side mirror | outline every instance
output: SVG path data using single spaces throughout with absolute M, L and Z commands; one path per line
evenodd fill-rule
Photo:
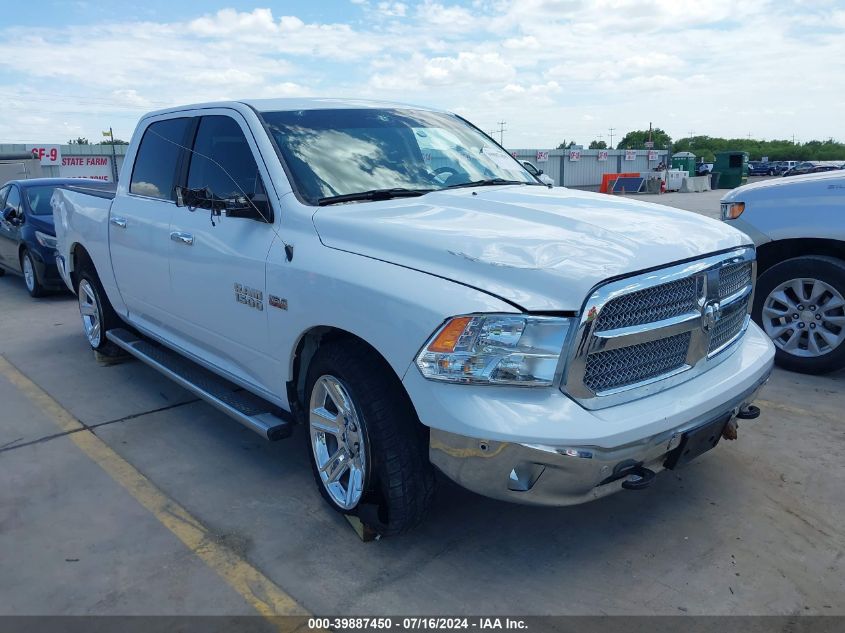
M 261 194 L 257 194 L 249 201 L 242 199 L 225 209 L 226 217 L 246 218 L 269 223 L 273 221 L 272 209 L 266 195 Z
M 532 163 L 528 161 L 521 161 L 523 166 L 531 175 L 536 177 L 540 173 Z
M 545 172 L 541 169 L 538 169 L 538 175 L 543 175 L 544 173 Z
M 12 207 L 6 207 L 1 215 L 6 222 L 11 223 L 16 219 L 17 213 L 16 209 Z

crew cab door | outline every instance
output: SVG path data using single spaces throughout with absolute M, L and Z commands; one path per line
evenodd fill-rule
M 175 188 L 184 158 L 184 148 L 191 126 L 192 118 L 181 117 L 155 121 L 146 128 L 135 155 L 128 192 L 115 197 L 110 211 L 109 224 L 109 242 L 112 266 L 119 291 L 127 308 L 130 322 L 157 334 L 165 334 L 171 303 L 169 266 L 170 244 L 170 223 L 175 207 Z
M 275 394 L 279 393 L 282 384 L 277 384 L 280 364 L 269 348 L 265 270 L 267 257 L 276 235 L 272 217 L 261 219 L 227 216 L 225 211 L 217 216 L 208 206 L 177 206 L 172 216 L 170 231 L 170 269 L 174 307 L 172 316 L 177 335 L 186 349 L 237 379 Z M 264 181 L 269 181 L 250 130 L 239 114 L 233 111 L 221 110 L 199 119 L 188 162 L 186 186 L 191 190 L 205 189 L 206 197 L 219 200 L 241 196 L 250 199 L 264 193 Z

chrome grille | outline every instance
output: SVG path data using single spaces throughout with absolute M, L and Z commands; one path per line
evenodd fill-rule
M 587 359 L 584 384 L 594 392 L 599 393 L 623 386 L 648 380 L 675 370 L 683 366 L 688 353 L 691 337 L 690 331 L 671 337 L 611 350 L 590 354 Z
M 604 331 L 663 320 L 698 310 L 697 301 L 698 297 L 696 277 L 690 277 L 634 292 L 611 300 L 602 309 L 595 326 L 597 330 Z
M 599 409 L 657 392 L 687 380 L 715 365 L 731 355 L 731 343 L 741 336 L 747 325 L 755 268 L 753 248 L 739 248 L 733 251 L 610 282 L 595 289 L 585 302 L 577 335 L 569 354 L 561 389 L 587 408 Z
M 717 350 L 734 338 L 742 330 L 745 325 L 746 319 L 748 312 L 748 301 L 743 301 L 733 306 L 731 310 L 724 313 L 711 334 L 708 353 L 711 353 Z
M 749 261 L 737 264 L 729 265 L 722 268 L 719 272 L 719 298 L 724 299 L 738 292 L 748 286 L 752 280 L 752 265 Z

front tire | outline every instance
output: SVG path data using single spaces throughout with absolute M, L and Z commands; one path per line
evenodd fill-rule
M 77 295 L 84 333 L 93 350 L 106 356 L 116 356 L 121 353 L 119 348 L 108 340 L 106 336 L 106 331 L 120 326 L 120 321 L 110 303 L 103 289 L 95 272 L 85 267 L 80 273 L 77 282 Z
M 21 269 L 23 273 L 26 288 L 32 298 L 38 298 L 42 297 L 46 294 L 46 290 L 38 278 L 36 264 L 33 256 L 29 250 L 24 250 L 21 255 Z
M 791 371 L 812 374 L 823 374 L 845 367 L 845 262 L 836 258 L 820 256 L 805 256 L 784 261 L 767 270 L 758 281 L 752 314 L 754 319 L 770 337 L 776 346 L 775 362 L 780 366 Z
M 333 509 L 341 513 L 357 515 L 363 522 L 384 535 L 402 534 L 415 526 L 423 519 L 432 502 L 434 490 L 434 472 L 427 455 L 427 443 L 424 430 L 399 380 L 383 359 L 364 343 L 355 340 L 324 344 L 317 352 L 309 366 L 306 383 L 309 423 L 309 441 L 313 474 L 321 494 Z

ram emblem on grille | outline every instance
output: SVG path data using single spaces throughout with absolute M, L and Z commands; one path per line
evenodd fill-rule
M 702 307 L 701 318 L 701 327 L 704 332 L 710 332 L 716 325 L 721 317 L 721 309 L 719 301 L 712 301 L 707 303 Z

